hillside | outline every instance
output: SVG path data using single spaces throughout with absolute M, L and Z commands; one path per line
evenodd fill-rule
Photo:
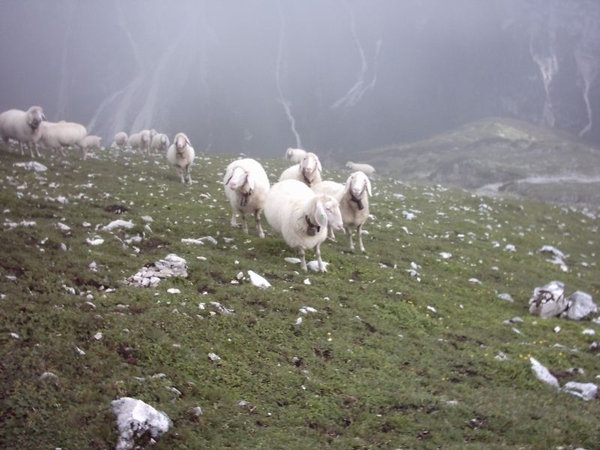
M 221 186 L 225 166 L 237 156 L 199 152 L 192 174 L 194 185 L 183 185 L 162 156 L 145 157 L 105 150 L 83 162 L 77 154 L 40 160 L 49 170 L 37 172 L 20 165 L 31 159 L 1 150 L 0 197 L 3 230 L 0 234 L 0 383 L 1 419 L 0 448 L 113 449 L 118 436 L 110 403 L 118 397 L 135 397 L 166 413 L 174 423 L 155 445 L 142 444 L 142 448 L 165 449 L 473 449 L 507 449 L 596 448 L 600 403 L 558 392 L 534 377 L 530 357 L 547 367 L 563 384 L 569 381 L 598 383 L 598 353 L 592 346 L 600 329 L 599 320 L 538 319 L 527 311 L 533 289 L 555 279 L 564 282 L 567 295 L 579 289 L 598 299 L 599 218 L 596 211 L 521 199 L 488 198 L 435 184 L 410 185 L 380 177 L 375 182 L 364 242 L 368 254 L 350 253 L 344 235 L 322 246 L 323 260 L 330 262 L 327 273 L 298 273 L 298 266 L 283 259 L 297 255 L 265 224 L 265 239 L 229 227 L 230 210 Z M 187 261 L 187 277 L 171 277 L 148 289 L 126 284 L 124 280 L 173 253 Z M 566 273 L 539 249 L 550 244 L 565 253 Z M 284 159 L 261 159 L 272 182 L 286 166 Z M 250 269 L 268 280 L 273 287 L 263 290 L 250 283 Z M 325 179 L 345 180 L 347 172 L 325 171 Z M 399 162 L 392 149 L 376 157 Z M 409 158 L 419 162 L 421 156 L 415 149 Z
M 372 164 L 387 176 L 404 181 L 424 180 L 432 183 L 450 184 L 474 191 L 490 194 L 502 193 L 557 203 L 600 205 L 600 151 L 581 142 L 569 135 L 513 119 L 492 118 L 474 122 L 452 131 L 417 142 L 374 149 L 351 157 Z

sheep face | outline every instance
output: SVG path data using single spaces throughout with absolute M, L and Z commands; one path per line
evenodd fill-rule
M 350 193 L 352 197 L 357 198 L 361 198 L 364 191 L 366 190 L 368 195 L 371 196 L 371 184 L 369 178 L 362 172 L 354 172 L 348 179 L 346 183 L 346 188 Z
M 30 129 L 36 130 L 40 125 L 42 121 L 46 120 L 41 107 L 31 107 L 27 113 L 27 117 L 28 125 L 32 128 Z
M 185 145 L 190 145 L 191 147 L 191 144 L 187 136 L 182 133 L 179 133 L 175 138 L 174 143 L 176 148 L 178 152 L 180 152 L 187 146 Z
M 313 154 L 306 154 L 302 159 L 300 163 L 300 169 L 305 175 L 309 175 L 316 171 L 316 170 L 321 171 L 321 165 L 319 160 L 317 156 Z
M 329 225 L 334 229 L 339 230 L 343 228 L 343 222 L 339 204 L 336 200 L 329 196 L 322 204 L 324 214 L 325 212 L 326 220 L 325 225 Z M 317 217 L 317 223 L 319 223 L 318 216 Z

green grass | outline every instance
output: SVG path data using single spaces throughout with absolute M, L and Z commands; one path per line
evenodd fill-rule
M 249 236 L 229 226 L 230 209 L 221 187 L 222 172 L 235 155 L 200 153 L 193 168 L 193 186 L 184 185 L 162 158 L 105 152 L 89 160 L 46 158 L 47 172 L 34 173 L 12 165 L 27 159 L 5 151 L 0 153 L 0 196 L 3 230 L 0 234 L 0 348 L 0 448 L 55 449 L 114 449 L 117 433 L 109 402 L 123 395 L 138 398 L 169 414 L 174 426 L 153 448 L 160 449 L 310 449 L 510 449 L 595 448 L 600 441 L 598 400 L 588 402 L 553 390 L 535 378 L 528 359 L 532 355 L 564 381 L 595 382 L 599 357 L 588 349 L 595 336 L 581 334 L 586 327 L 600 331 L 592 321 L 542 320 L 528 314 L 527 303 L 534 288 L 555 279 L 565 282 L 567 294 L 580 289 L 598 299 L 599 218 L 583 211 L 534 201 L 480 197 L 455 189 L 376 180 L 364 242 L 368 254 L 349 253 L 345 235 L 322 246 L 323 259 L 330 262 L 328 273 L 297 273 L 299 267 L 283 261 L 295 253 L 266 225 L 267 238 L 258 239 L 251 223 Z M 122 281 L 170 252 L 188 260 L 188 279 L 167 279 L 150 289 L 127 286 Z M 537 251 L 543 244 L 554 245 L 568 255 L 566 274 Z M 273 287 L 263 291 L 251 285 L 246 271 L 253 270 L 268 279 Z M 284 160 L 262 160 L 273 182 L 286 165 Z M 132 230 L 101 231 L 101 227 L 117 219 L 133 220 Z M 213 236 L 218 244 L 187 245 L 181 239 Z M 220 302 L 235 313 L 222 316 L 210 302 Z M 97 236 L 105 240 L 101 246 L 87 245 L 86 239 Z M 342 181 L 347 174 L 327 171 L 326 177 Z M 586 370 L 582 375 L 567 375 L 571 366 Z M 510 293 L 514 304 L 498 298 L 499 293 Z M 520 316 L 524 323 L 506 324 L 504 320 Z M 318 311 L 304 315 L 298 311 L 306 305 Z M 417 264 L 418 277 L 408 274 L 412 262 Z M 9 226 L 22 221 L 35 221 L 34 226 Z M 231 284 L 241 270 L 246 277 L 238 284 Z M 204 412 L 199 418 L 190 413 L 198 405 Z M 208 360 L 210 351 L 222 357 L 218 362 Z M 403 211 L 415 213 L 414 220 L 403 219 Z M 44 372 L 52 372 L 57 378 L 39 379 Z M 60 231 L 58 221 L 69 226 L 71 231 Z M 141 216 L 153 217 L 147 229 Z M 141 236 L 141 242 L 126 243 L 133 236 Z M 178 288 L 181 294 L 167 294 L 168 288 Z M 444 260 L 439 252 L 450 252 L 452 257 Z M 510 243 L 517 252 L 503 250 Z

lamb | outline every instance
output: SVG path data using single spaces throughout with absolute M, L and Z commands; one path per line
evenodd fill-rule
M 87 159 L 87 154 L 90 149 L 96 150 L 100 150 L 101 146 L 101 137 L 94 135 L 87 135 L 76 144 L 82 149 L 83 155 L 83 160 Z
M 115 147 L 121 150 L 125 149 L 129 144 L 129 140 L 128 135 L 124 132 L 120 132 L 114 135 L 114 141 L 111 147 Z
M 316 194 L 303 182 L 296 180 L 283 180 L 273 185 L 267 195 L 264 209 L 265 217 L 272 228 L 282 235 L 287 244 L 291 247 L 297 249 L 301 260 L 301 270 L 307 271 L 305 248 L 313 248 L 318 262 L 318 267 L 321 272 L 327 271 L 321 258 L 320 246 L 327 236 L 327 227 L 329 223 L 334 229 L 342 229 L 342 219 L 338 201 L 326 194 Z
M 237 226 L 236 216 L 238 211 L 240 213 L 242 222 L 242 230 L 248 234 L 248 228 L 246 218 L 246 214 L 250 213 L 254 214 L 256 229 L 260 238 L 264 238 L 265 235 L 261 225 L 261 214 L 263 210 L 267 194 L 270 188 L 270 183 L 267 175 L 262 165 L 256 160 L 249 158 L 234 161 L 228 165 L 224 178 L 224 187 L 225 193 L 230 202 L 232 210 L 231 223 L 233 227 Z
M 148 155 L 149 153 L 151 139 L 149 130 L 143 130 L 139 132 L 130 135 L 129 140 L 129 144 L 133 150 L 140 149 L 144 154 Z
M 43 110 L 40 106 L 32 106 L 26 111 L 11 109 L 0 114 L 0 135 L 7 146 L 10 139 L 15 140 L 19 143 L 20 150 L 22 155 L 24 155 L 23 144 L 28 144 L 32 158 L 34 156 L 34 149 L 38 157 L 42 157 L 37 147 L 37 142 L 40 140 L 42 133 L 40 126 L 42 122 L 46 120 Z
M 361 171 L 371 179 L 374 175 L 376 171 L 374 167 L 368 164 L 364 163 L 358 163 L 350 162 L 351 161 L 347 162 L 346 167 L 350 169 L 352 172 Z
M 190 172 L 190 168 L 193 163 L 195 156 L 194 148 L 192 147 L 189 139 L 185 133 L 180 132 L 175 135 L 173 142 L 168 149 L 166 155 L 169 162 L 176 167 L 178 173 L 181 178 L 181 182 L 185 184 L 185 177 L 187 177 L 188 183 L 192 183 Z
M 79 123 L 62 121 L 57 123 L 49 122 L 41 122 L 42 135 L 40 141 L 43 145 L 56 151 L 59 151 L 65 157 L 64 147 L 74 146 L 78 144 L 81 140 L 87 136 L 87 131 L 85 127 Z
M 311 152 L 307 152 L 305 156 L 301 159 L 299 163 L 292 166 L 283 171 L 280 176 L 279 181 L 290 179 L 295 179 L 305 183 L 309 187 L 313 184 L 318 183 L 322 181 L 321 175 L 322 167 L 317 155 Z
M 339 203 L 343 221 L 344 227 L 349 237 L 350 250 L 354 251 L 354 246 L 352 234 L 350 227 L 356 227 L 356 233 L 360 251 L 365 253 L 365 249 L 362 240 L 362 227 L 369 215 L 369 206 L 368 197 L 371 196 L 371 184 L 369 179 L 366 174 L 360 171 L 356 171 L 349 176 L 345 184 L 338 183 L 331 181 L 324 181 L 313 186 L 312 190 L 316 193 L 325 193 L 330 195 L 336 199 Z M 330 238 L 334 238 L 333 230 L 329 228 L 329 234 Z
M 288 148 L 285 155 L 286 159 L 287 159 L 294 164 L 296 164 L 300 162 L 302 158 L 308 153 L 304 150 L 295 148 Z
M 152 150 L 156 150 L 160 152 L 165 152 L 168 148 L 170 144 L 169 138 L 166 134 L 158 133 L 153 136 L 150 146 L 151 151 Z

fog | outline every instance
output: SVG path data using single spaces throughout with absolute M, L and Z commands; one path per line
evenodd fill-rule
M 493 116 L 512 117 L 574 133 L 590 143 L 600 144 L 600 3 L 593 0 L 451 0 L 261 0 L 149 1 L 5 0 L 0 3 L 0 109 L 25 109 L 34 104 L 42 106 L 49 121 L 68 120 L 82 123 L 108 145 L 119 130 L 130 133 L 151 127 L 170 136 L 185 131 L 199 151 L 242 152 L 252 156 L 279 156 L 289 147 L 302 147 L 326 156 L 421 139 L 481 118 Z

